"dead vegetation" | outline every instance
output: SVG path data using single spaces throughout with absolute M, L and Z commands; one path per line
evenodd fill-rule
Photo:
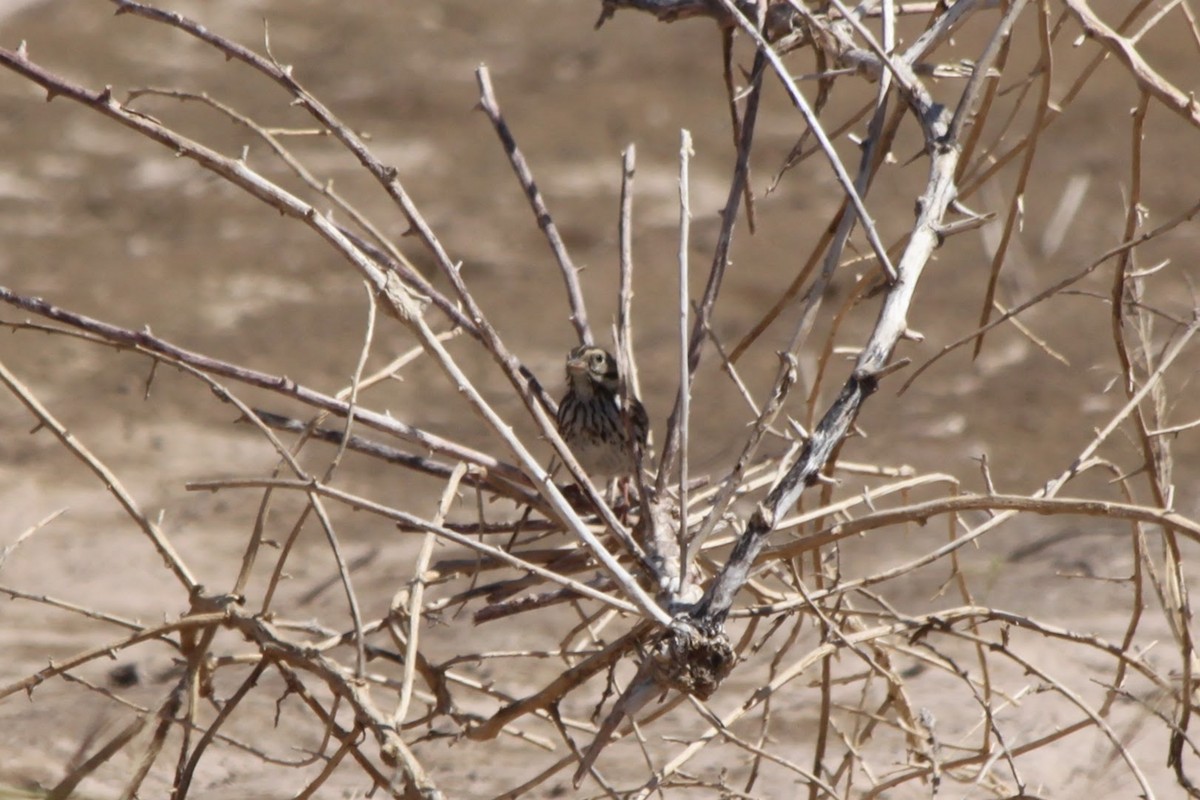
M 425 759 L 490 759 L 508 739 L 528 750 L 526 776 L 496 797 L 563 790 L 565 776 L 589 796 L 643 797 L 691 788 L 701 796 L 780 796 L 765 787 L 798 784 L 809 798 L 928 796 L 1033 797 L 1062 777 L 1024 766 L 1035 753 L 1078 766 L 1073 741 L 1092 735 L 1119 791 L 1149 797 L 1195 788 L 1193 645 L 1186 561 L 1200 534 L 1175 449 L 1196 447 L 1198 425 L 1185 414 L 1197 319 L 1183 292 L 1192 264 L 1140 255 L 1169 249 L 1200 208 L 1193 186 L 1147 216 L 1142 173 L 1157 152 L 1143 134 L 1150 114 L 1195 129 L 1200 120 L 1194 99 L 1155 68 L 1138 44 L 1160 24 L 1184 25 L 1200 40 L 1186 4 L 1138 5 L 1111 17 L 1078 0 L 804 6 L 796 2 L 602 2 L 600 19 L 641 10 L 666 21 L 706 16 L 720 29 L 733 133 L 726 204 L 702 295 L 689 297 L 689 134 L 680 139 L 680 295 L 661 312 L 679 316 L 678 391 L 670 419 L 635 486 L 611 493 L 592 486 L 554 429 L 555 400 L 507 344 L 396 169 L 273 54 L 269 39 L 256 49 L 151 5 L 115 0 L 116 10 L 189 34 L 268 81 L 376 181 L 408 228 L 401 240 L 346 201 L 289 149 L 288 135 L 204 93 L 86 86 L 60 74 L 33 42 L 0 52 L 0 63 L 60 102 L 71 100 L 185 158 L 295 222 L 296 237 L 317 236 L 367 288 L 361 352 L 345 390 L 332 394 L 32 297 L 18 285 L 0 288 L 17 337 L 50 332 L 136 353 L 160 370 L 176 369 L 229 405 L 279 461 L 274 471 L 193 482 L 182 489 L 221 493 L 259 508 L 240 557 L 220 584 L 202 583 L 163 525 L 147 514 L 114 473 L 3 363 L 0 380 L 26 408 L 38 436 L 53 435 L 92 472 L 161 558 L 187 601 L 147 595 L 141 622 L 5 584 L 7 596 L 82 616 L 108 639 L 0 687 L 0 702 L 39 702 L 39 687 L 104 658 L 150 647 L 171 647 L 180 668 L 153 707 L 123 699 L 121 690 L 87 684 L 127 711 L 126 727 L 87 744 L 46 796 L 67 797 L 89 776 L 120 766 L 127 798 L 154 779 L 199 797 L 207 761 L 230 748 L 302 783 L 296 797 L 316 796 L 329 779 L 398 797 L 444 797 Z M 970 347 L 977 355 L 998 329 L 1015 327 L 1048 358 L 1064 357 L 1024 322 L 1030 311 L 1103 284 L 1086 313 L 1107 318 L 1112 340 L 1106 369 L 1123 400 L 1068 464 L 1028 463 L 1036 493 L 997 491 L 982 462 L 983 493 L 967 491 L 952 465 L 936 472 L 841 458 L 862 407 L 919 382 L 932 361 Z M 1057 192 L 1039 172 L 1035 155 L 1104 62 L 1124 70 L 1137 105 L 1106 149 L 1129 164 L 1122 229 L 1058 279 L 1007 292 L 1002 281 L 1029 194 Z M 1116 638 L 984 602 L 964 564 L 988 538 L 1032 515 L 1081 518 L 1122 532 L 1129 573 L 1109 578 L 1127 613 Z M 755 224 L 753 168 L 783 174 L 805 159 L 824 159 L 838 180 L 840 205 L 811 254 L 778 268 L 794 272 L 791 289 L 734 341 L 719 341 L 712 326 L 735 241 Z M 981 235 L 992 259 L 980 276 L 980 322 L 926 363 L 913 363 L 905 345 L 923 339 L 909 312 L 931 258 L 952 237 Z M 454 426 L 425 430 L 372 404 L 372 389 L 417 359 L 431 359 L 442 376 L 427 392 L 465 399 L 494 435 L 485 450 L 461 441 Z M 339 541 L 339 508 L 422 537 L 419 553 L 378 616 L 379 598 L 362 598 Z M 689 404 L 700 359 L 717 360 L 746 403 L 727 423 L 745 436 L 719 472 L 700 482 L 689 469 Z M 569 317 L 581 342 L 597 341 L 572 259 L 482 66 L 478 96 L 560 269 Z M 169 104 L 143 110 L 148 97 L 196 104 L 234 121 L 291 169 L 288 186 L 172 127 Z M 336 562 L 344 603 L 315 617 L 277 594 L 297 537 L 306 526 L 319 528 Z M 344 459 L 368 459 L 439 482 L 438 511 L 385 503 L 336 478 Z M 630 244 L 637 166 L 632 145 L 625 153 L 620 218 L 622 298 L 615 339 L 631 392 L 637 387 L 628 297 L 637 283 Z M 779 84 L 795 108 L 796 145 L 784 166 L 755 161 L 755 125 L 767 83 Z M 843 545 L 886 541 L 900 529 L 919 539 L 919 553 L 864 573 L 842 567 Z M 872 189 L 901 157 L 926 164 L 926 181 L 908 208 L 873 206 Z M 766 392 L 754 393 L 738 365 L 785 317 L 792 334 Z M 935 607 L 908 611 L 888 591 L 924 570 L 941 570 Z M 382 326 L 403 326 L 418 346 L 368 370 Z M 283 540 L 269 543 L 264 522 L 282 495 L 304 499 Z M 426 628 L 452 613 L 460 632 L 452 657 L 426 647 Z M 1065 193 L 1043 246 L 1090 205 L 1087 192 Z M 848 318 L 873 318 L 846 371 L 836 365 Z M 486 392 L 462 365 L 464 346 L 485 354 L 493 381 Z M 470 625 L 505 626 L 511 647 L 479 650 Z M 870 99 L 846 119 L 827 115 L 831 96 L 865 91 Z M 820 316 L 832 280 L 858 273 L 836 314 Z M 529 691 L 523 662 L 561 662 L 560 674 Z M 1077 652 L 1089 669 L 1063 674 L 1044 667 L 1048 653 Z M 55 519 L 5 534 L 7 560 Z M 522 419 L 505 418 L 489 398 L 498 384 L 520 403 Z M 934 701 L 970 709 L 968 725 L 940 723 Z M 525 647 L 527 630 L 551 631 L 558 649 Z M 858 163 L 845 163 L 833 143 L 859 136 Z M 280 398 L 275 409 L 244 399 L 247 386 Z M 973 42 L 970 57 L 946 57 L 955 35 Z M 248 716 L 260 716 L 255 741 L 236 733 Z M 897 140 L 921 143 L 916 154 L 896 150 Z M 327 453 L 320 470 L 300 453 Z

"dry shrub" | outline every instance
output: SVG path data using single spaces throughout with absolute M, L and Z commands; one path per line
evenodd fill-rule
M 5 683 L 0 698 L 38 710 L 44 683 L 69 681 L 119 707 L 122 724 L 81 737 L 48 797 L 75 791 L 189 795 L 250 791 L 249 773 L 268 774 L 266 794 L 313 796 L 334 786 L 403 797 L 563 794 L 642 797 L 674 790 L 732 797 L 1064 796 L 1069 790 L 1148 796 L 1194 789 L 1192 621 L 1185 561 L 1200 535 L 1190 495 L 1196 434 L 1187 385 L 1196 325 L 1178 241 L 1200 206 L 1186 191 L 1160 194 L 1148 218 L 1146 177 L 1167 157 L 1146 140 L 1148 119 L 1196 129 L 1197 104 L 1142 52 L 1141 43 L 1168 23 L 1198 36 L 1186 4 L 1098 13 L 1082 0 L 803 6 L 789 1 L 605 0 L 600 20 L 634 9 L 668 21 L 703 16 L 716 24 L 731 105 L 730 182 L 702 294 L 689 296 L 690 151 L 686 130 L 680 148 L 680 294 L 658 308 L 678 326 L 676 403 L 639 480 L 613 491 L 592 487 L 554 430 L 555 400 L 491 324 L 485 308 L 511 298 L 478 297 L 394 167 L 271 52 L 229 40 L 180 15 L 120 0 L 116 9 L 191 36 L 272 85 L 384 192 L 409 233 L 403 240 L 345 200 L 289 146 L 289 135 L 203 93 L 171 89 L 95 90 L 62 76 L 32 49 L 0 50 L 0 63 L 60 102 L 70 100 L 188 159 L 320 239 L 367 288 L 361 352 L 345 390 L 332 394 L 23 294 L 21 285 L 0 288 L 10 309 L 39 318 L 5 323 L 35 348 L 64 335 L 131 352 L 229 403 L 277 466 L 188 484 L 253 510 L 227 573 L 200 579 L 165 527 L 7 366 L 0 379 L 25 406 L 39 436 L 53 435 L 97 477 L 169 569 L 178 590 L 139 597 L 141 621 L 13 585 L 0 592 L 82 618 L 100 642 Z M 1031 358 L 1067 361 L 1073 326 L 1111 336 L 1098 370 L 1117 400 L 1064 464 L 1028 458 L 1024 491 L 996 489 L 986 459 L 977 474 L 909 466 L 917 457 L 850 461 L 860 411 L 920 385 L 943 356 L 977 355 L 999 336 L 1032 344 Z M 717 332 L 724 278 L 764 199 L 751 165 L 778 181 L 813 160 L 836 175 L 835 202 L 810 253 L 771 265 L 791 286 L 742 330 Z M 1085 86 L 1102 69 L 1121 71 L 1135 108 L 1116 98 L 1103 111 L 1121 134 L 1085 144 L 1130 165 L 1121 209 L 1038 164 Z M 988 263 L 971 277 L 979 322 L 921 350 L 926 321 L 909 317 L 936 252 L 963 254 L 962 241 L 982 241 Z M 498 103 L 486 67 L 478 70 L 480 98 L 555 258 L 579 341 L 596 341 L 572 258 Z M 373 402 L 380 384 L 426 360 L 429 396 L 467 401 L 489 431 L 481 446 L 461 418 L 425 429 Z M 1036 517 L 1069 517 L 1117 542 L 1102 574 L 1017 575 L 1051 539 Z M 741 400 L 719 413 L 734 446 L 705 478 L 690 464 L 690 409 L 714 383 L 695 381 L 701 361 L 718 367 Z M 405 573 L 366 586 L 342 542 L 351 509 L 356 525 L 395 527 L 420 541 Z M 271 174 L 186 136 L 171 123 L 174 102 L 231 119 L 278 158 Z M 176 664 L 150 703 L 82 676 L 98 660 L 166 647 Z M 617 351 L 631 378 L 635 150 L 623 162 Z M 282 589 L 302 531 L 319 531 L 334 562 L 343 600 L 309 605 L 313 592 Z M 1115 631 L 1047 604 L 991 602 L 997 580 L 1102 598 L 1122 619 Z M 756 154 L 759 105 L 792 103 L 795 145 L 782 167 Z M 342 481 L 344 462 L 372 460 L 419 488 L 397 502 Z M 1039 253 L 1054 269 L 1020 270 L 1019 234 L 1030 203 L 1046 220 Z M 1069 384 L 1044 407 L 1027 408 L 1034 430 L 1083 408 L 1093 389 Z M 1081 217 L 1110 234 L 1069 255 L 1058 255 L 1067 228 Z M 399 326 L 418 346 L 375 367 L 381 331 Z M 7 537 L 6 559 L 18 559 L 54 517 Z M 995 567 L 996 539 L 1017 528 L 1034 536 Z M 467 759 L 488 775 L 473 785 L 447 765 Z M 1076 297 L 1077 324 L 1049 324 Z M 848 135 L 858 136 L 857 160 L 845 161 Z M 911 202 L 871 202 L 882 191 Z M 960 414 L 986 413 L 987 398 Z

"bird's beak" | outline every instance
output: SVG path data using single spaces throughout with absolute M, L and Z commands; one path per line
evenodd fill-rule
M 566 370 L 571 375 L 580 375 L 586 373 L 588 369 L 586 362 L 582 359 L 569 359 L 566 364 Z

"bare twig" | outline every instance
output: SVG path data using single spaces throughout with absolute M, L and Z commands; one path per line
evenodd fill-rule
M 480 90 L 480 107 L 488 117 L 497 133 L 539 225 L 557 261 L 565 283 L 570 311 L 570 321 L 576 329 L 582 344 L 594 344 L 594 339 L 589 326 L 585 303 L 578 280 L 577 269 L 572 261 L 529 168 L 528 164 L 502 114 L 495 96 L 489 70 L 483 64 L 475 70 Z
M 407 591 L 408 596 L 405 665 L 400 695 L 393 719 L 398 726 L 404 724 L 411 700 L 416 667 L 419 657 L 419 631 L 424 603 L 425 577 L 433 552 L 434 534 L 428 531 L 423 540 L 421 550 L 414 565 L 413 578 Z M 461 480 L 466 471 L 466 465 L 460 462 L 451 475 L 432 523 L 439 526 L 443 524 Z M 393 601 L 393 609 L 401 609 L 403 597 L 399 594 Z
M 850 177 L 810 106 L 778 55 L 752 22 L 740 11 L 732 0 L 718 0 L 729 13 L 739 27 L 751 37 L 782 80 L 791 100 L 801 112 L 807 124 L 821 145 L 839 182 L 856 211 L 883 273 L 893 282 L 896 278 L 896 271 L 876 230 L 872 217 L 868 214 L 863 202 Z
M 750 79 L 750 90 L 741 122 L 741 136 L 730 185 L 721 217 L 721 226 L 704 292 L 699 303 L 689 342 L 688 357 L 689 381 L 678 389 L 672 411 L 668 419 L 667 430 L 655 489 L 660 496 L 666 487 L 671 465 L 675 463 L 679 441 L 679 419 L 684 393 L 691 391 L 691 383 L 698 367 L 706 330 L 710 324 L 712 315 L 729 263 L 733 232 L 749 173 L 749 160 L 755 133 L 762 91 L 762 73 L 765 63 L 764 56 L 761 52 L 756 55 Z
M 1120 35 L 1097 17 L 1088 4 L 1080 0 L 1064 0 L 1067 6 L 1089 37 L 1096 39 L 1112 54 L 1122 61 L 1142 89 L 1194 127 L 1200 127 L 1200 106 L 1195 99 L 1182 91 L 1166 80 L 1147 64 L 1135 46 L 1134 41 Z
M 160 527 L 146 516 L 130 493 L 125 489 L 118 477 L 44 407 L 33 394 L 4 364 L 0 361 L 0 380 L 38 421 L 40 426 L 48 428 L 63 445 L 70 452 L 98 477 L 128 515 L 149 539 L 164 561 L 188 594 L 192 593 L 198 585 L 190 570 Z
M 691 134 L 685 128 L 681 133 L 679 157 L 679 198 L 678 301 L 679 367 L 680 371 L 679 390 L 679 479 L 679 507 L 686 512 L 688 506 L 688 478 L 690 401 L 691 389 L 688 346 L 689 282 L 688 250 L 690 245 L 690 229 L 691 219 L 689 173 L 690 158 L 693 154 Z M 685 521 L 679 528 L 679 546 L 683 554 L 682 564 L 688 564 L 687 549 L 688 536 Z
M 622 158 L 622 176 L 619 214 L 618 219 L 619 261 L 618 309 L 615 339 L 620 372 L 630 393 L 635 397 L 641 397 L 639 382 L 632 351 L 632 308 L 633 286 L 632 225 L 633 188 L 636 160 L 636 147 L 631 144 L 624 150 Z M 623 397 L 623 407 L 627 407 L 628 397 Z

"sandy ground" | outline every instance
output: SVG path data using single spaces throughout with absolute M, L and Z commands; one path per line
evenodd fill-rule
M 643 397 L 660 432 L 674 395 L 675 319 L 663 306 L 674 293 L 679 127 L 695 136 L 692 189 L 695 295 L 707 270 L 728 178 L 730 143 L 716 32 L 705 22 L 663 25 L 630 13 L 593 32 L 597 2 L 356 3 L 337 9 L 272 0 L 181 5 L 213 29 L 259 47 L 266 17 L 275 54 L 393 164 L 514 351 L 557 392 L 563 352 L 573 343 L 557 271 L 477 101 L 474 68 L 484 62 L 578 265 L 594 323 L 606 327 L 615 308 L 619 158 L 629 142 L 638 145 L 635 326 Z M 362 343 L 365 302 L 362 284 L 307 232 L 156 146 L 62 99 L 46 105 L 29 84 L 0 72 L 0 283 L 70 308 L 332 392 L 346 384 Z M 1065 367 L 1012 331 L 997 331 L 977 362 L 960 352 L 938 363 L 903 396 L 885 390 L 872 400 L 844 457 L 949 473 L 969 489 L 982 488 L 977 459 L 985 454 L 1000 491 L 1030 492 L 1066 467 L 1124 401 L 1113 382 L 1111 334 L 1098 298 L 1079 293 L 1032 313 L 1028 323 L 1070 363 Z M 256 496 L 184 491 L 187 480 L 266 473 L 274 466 L 273 453 L 202 386 L 164 369 L 145 400 L 146 362 L 80 342 L 28 332 L 0 337 L 0 357 L 164 526 L 202 584 L 228 587 L 255 519 Z M 94 478 L 5 394 L 0 397 L 0 547 L 56 510 L 64 512 L 3 562 L 0 585 L 148 623 L 184 612 L 188 602 L 147 543 Z M 1128 173 L 1128 109 L 1137 101 L 1124 75 L 1108 65 L 1045 141 L 1001 294 L 1008 303 L 1073 272 L 1118 240 Z M 275 126 L 306 125 L 263 81 L 184 37 L 134 18 L 114 18 L 107 3 L 0 5 L 0 45 L 28 42 L 30 57 L 92 87 L 170 86 L 205 91 Z M 1119 642 L 1129 619 L 1130 585 L 1102 580 L 1132 573 L 1128 529 L 1081 518 L 1011 523 L 962 556 L 977 601 Z M 759 234 L 741 230 L 714 329 L 727 342 L 739 338 L 777 298 L 829 218 L 835 193 L 828 165 L 814 157 L 797 168 L 758 206 Z M 129 718 L 110 701 L 77 684 L 57 680 L 0 702 L 0 791 L 48 786 Z M 923 282 L 910 321 L 926 338 L 904 352 L 918 364 L 975 326 L 988 260 L 978 233 L 949 240 Z M 0 685 L 120 635 L 90 619 L 27 601 L 0 602 Z M 416 748 L 439 784 L 453 797 L 486 797 L 518 785 L 561 756 L 506 738 L 487 750 L 435 741 Z M 1101 735 L 1088 733 L 1020 760 L 1030 793 L 1048 797 L 1131 797 L 1134 783 Z M 379 616 L 407 576 L 418 542 L 377 521 L 346 512 L 336 520 L 367 616 Z M 424 361 L 372 400 L 406 421 L 499 453 L 497 445 Z M 1156 224 L 1194 200 L 1195 189 L 1194 132 L 1158 113 L 1147 128 L 1155 149 L 1144 202 Z M 725 465 L 742 438 L 748 411 L 709 360 L 702 369 L 692 432 L 696 473 Z M 340 628 L 346 621 L 328 550 L 315 527 L 301 538 L 282 597 L 297 616 Z M 299 772 L 264 771 L 235 748 L 216 748 L 197 776 L 202 797 L 288 797 L 305 785 Z M 469 615 L 446 618 L 426 639 L 432 653 L 552 647 L 573 622 L 565 613 L 559 629 L 470 624 Z M 313 136 L 288 144 L 395 237 L 405 226 L 351 159 Z M 1126 701 L 1109 720 L 1162 797 L 1181 796 L 1165 765 L 1165 729 L 1146 706 Z M 871 200 L 879 209 L 885 241 L 903 231 L 927 165 L 910 134 Z M 338 479 L 362 494 L 432 515 L 439 486 L 351 457 Z M 111 687 L 113 666 L 137 669 L 139 685 L 113 690 L 135 703 L 156 704 L 171 678 L 172 650 L 149 646 L 79 670 L 80 677 Z M 870 573 L 935 547 L 944 525 L 849 544 L 839 552 L 846 577 Z M 779 697 L 771 734 L 781 750 L 807 766 L 818 699 L 807 687 L 810 676 Z M 1015 669 L 993 676 L 1008 692 L 1031 691 L 1024 711 L 1011 710 L 1013 745 L 1080 718 L 1066 703 L 1033 700 L 1039 682 Z M 957 684 L 932 670 L 913 682 L 913 703 L 931 710 L 948 736 L 971 729 L 979 715 Z M 760 125 L 755 184 L 762 189 L 794 141 L 799 121 L 773 86 Z M 1171 312 L 1187 316 L 1197 230 L 1192 224 L 1143 257 L 1176 259 L 1159 284 Z M 232 155 L 250 140 L 244 131 L 201 110 L 150 99 L 144 107 Z M 937 565 L 880 588 L 887 601 L 913 614 L 961 601 L 940 594 L 949 568 Z M 1039 666 L 1095 697 L 1112 667 L 1086 650 L 1047 646 Z M 562 665 L 531 659 L 514 671 L 497 662 L 465 670 L 518 696 L 542 686 Z M 741 364 L 753 392 L 764 391 L 797 312 L 792 308 Z M 1193 436 L 1176 445 L 1177 510 L 1194 517 L 1200 450 Z M 229 730 L 253 740 L 273 741 L 274 686 L 252 699 Z M 1146 40 L 1159 68 L 1178 81 L 1195 61 L 1183 35 L 1167 31 Z M 712 702 L 719 712 L 734 709 L 767 674 L 769 650 L 738 670 Z M 478 354 L 460 341 L 453 349 L 507 417 L 519 413 Z M 1087 181 L 1087 212 L 1062 229 L 1048 222 L 1070 181 Z M 631 746 L 601 765 L 619 786 L 637 786 L 649 772 Z M 680 749 L 663 737 L 701 724 L 685 706 L 647 746 L 656 765 Z M 746 759 L 730 747 L 716 746 L 694 774 L 744 776 Z M 1171 638 L 1153 599 L 1138 636 L 1163 648 L 1155 663 L 1169 670 Z M 397 325 L 380 324 L 371 365 L 379 366 L 414 343 Z M 81 797 L 116 796 L 124 762 L 83 785 Z M 767 770 L 752 795 L 790 797 L 796 776 Z M 322 796 L 361 796 L 363 781 L 343 770 Z M 1181 423 L 1200 414 L 1194 389 L 1178 394 L 1170 418 Z M 251 165 L 295 187 L 257 142 L 248 151 Z M 871 311 L 850 318 L 838 344 L 859 343 L 873 320 Z M 283 538 L 298 506 L 285 498 L 277 503 L 271 534 Z M 989 787 L 953 784 L 940 797 L 992 797 Z M 566 773 L 538 788 L 536 796 L 572 795 Z M 830 290 L 822 327 L 851 284 L 849 273 Z M 835 120 L 868 97 L 838 97 L 828 113 Z M 573 699 L 563 711 L 584 718 L 598 695 Z M 1121 439 L 1106 454 L 1128 469 L 1133 450 Z M 143 796 L 164 796 L 170 775 L 154 773 Z M 967 29 L 951 54 L 975 53 L 977 33 Z M 281 728 L 304 720 L 297 704 L 282 704 Z M 971 201 L 978 210 L 997 210 L 1003 198 L 982 193 Z M 246 400 L 289 412 L 276 398 L 246 390 Z M 1070 493 L 1113 495 L 1097 477 Z M 1200 362 L 1193 348 L 1176 374 L 1193 377 Z M 929 797 L 930 787 L 911 785 L 889 797 Z M 320 468 L 330 451 L 313 448 L 306 463 Z M 1057 67 L 1066 75 L 1084 56 L 1068 54 Z M 1107 293 L 1107 274 L 1081 288 Z M 854 707 L 867 701 L 849 689 L 839 699 Z

